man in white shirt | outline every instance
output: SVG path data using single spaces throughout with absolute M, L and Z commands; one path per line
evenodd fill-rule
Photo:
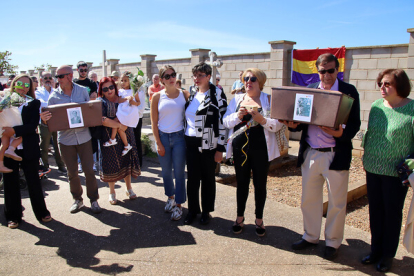
M 41 157 L 43 164 L 39 169 L 42 173 L 46 173 L 50 172 L 48 160 L 48 151 L 51 137 L 52 137 L 56 163 L 58 167 L 58 172 L 64 174 L 67 172 L 65 165 L 60 155 L 58 145 L 57 136 L 57 132 L 50 132 L 47 126 L 40 124 L 39 127 L 40 139 Z M 54 83 L 52 76 L 50 72 L 42 72 L 41 78 L 43 86 L 39 87 L 35 92 L 36 97 L 41 103 L 41 108 L 48 106 L 49 95 L 54 91 L 53 87 Z

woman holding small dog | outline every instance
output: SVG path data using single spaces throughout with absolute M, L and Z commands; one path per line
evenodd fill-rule
M 265 235 L 266 230 L 263 221 L 263 212 L 266 199 L 266 191 L 267 175 L 270 161 L 281 155 L 276 142 L 275 132 L 281 129 L 284 125 L 277 120 L 270 118 L 270 95 L 262 92 L 264 84 L 266 81 L 266 75 L 262 70 L 255 68 L 251 68 L 243 71 L 242 80 L 247 93 L 243 94 L 237 94 L 231 101 L 229 105 L 223 121 L 225 127 L 230 129 L 226 155 L 228 158 L 233 154 L 237 183 L 237 218 L 232 228 L 234 233 L 238 234 L 242 232 L 244 225 L 244 214 L 249 191 L 250 176 L 253 171 L 253 184 L 255 189 L 256 217 L 256 233 L 259 237 Z
M 381 272 L 386 272 L 391 268 L 392 262 L 397 250 L 402 221 L 402 212 L 408 187 L 403 185 L 398 176 L 396 166 L 410 154 L 414 153 L 414 133 L 413 129 L 414 115 L 414 101 L 408 99 L 411 89 L 410 81 L 403 69 L 386 69 L 377 76 L 377 84 L 380 89 L 382 98 L 372 104 L 368 122 L 368 127 L 364 137 L 364 154 L 363 163 L 366 174 L 367 187 L 369 204 L 370 226 L 372 238 L 371 243 L 371 253 L 362 259 L 362 264 L 376 264 L 376 269 Z

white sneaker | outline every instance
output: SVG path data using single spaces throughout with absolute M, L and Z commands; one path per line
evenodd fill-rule
M 172 212 L 173 208 L 176 206 L 175 199 L 173 198 L 168 198 L 168 200 L 167 201 L 164 210 L 165 208 L 165 212 Z
M 79 212 L 82 207 L 84 206 L 83 201 L 84 200 L 75 200 L 75 201 L 71 207 L 70 209 L 70 213 L 75 213 Z
M 83 172 L 81 163 L 79 163 L 78 166 L 78 172 L 81 173 Z
M 183 213 L 182 208 L 182 207 L 175 206 L 172 211 L 171 220 L 176 221 L 181 219 Z

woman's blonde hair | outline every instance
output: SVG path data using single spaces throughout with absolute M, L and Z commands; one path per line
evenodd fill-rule
M 14 92 L 13 88 L 14 88 L 16 82 L 20 79 L 24 77 L 28 78 L 30 83 L 30 88 L 28 92 L 27 91 L 27 95 L 35 99 L 35 92 L 32 78 L 29 75 L 25 74 L 19 74 L 19 75 L 15 77 L 11 83 L 10 88 L 10 92 Z
M 255 68 L 249 68 L 245 70 L 242 75 L 242 81 L 245 86 L 245 84 L 244 78 L 248 72 L 251 72 L 257 79 L 259 83 L 259 87 L 262 92 L 265 83 L 267 79 L 267 77 L 265 73 L 261 69 Z

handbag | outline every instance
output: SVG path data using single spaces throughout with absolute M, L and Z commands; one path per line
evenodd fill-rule
M 289 143 L 287 139 L 285 133 L 287 128 L 284 124 L 281 129 L 275 132 L 277 145 L 279 150 L 279 153 L 281 153 L 289 147 Z
M 396 166 L 397 172 L 399 177 L 401 181 L 403 186 L 409 186 L 410 184 L 408 179 L 412 172 L 413 172 L 414 166 L 414 154 L 410 154 L 402 161 Z

